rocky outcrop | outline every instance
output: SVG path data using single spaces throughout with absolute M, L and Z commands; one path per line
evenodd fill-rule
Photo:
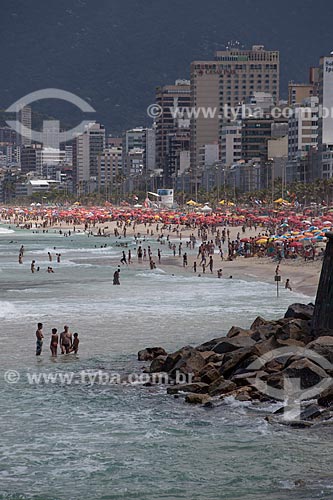
M 304 391 L 323 382 L 325 388 L 333 374 L 333 337 L 325 336 L 314 338 L 311 329 L 311 318 L 313 314 L 313 305 L 292 304 L 282 319 L 270 321 L 258 316 L 248 329 L 232 327 L 227 334 L 205 342 L 196 347 L 186 346 L 175 352 L 167 354 L 163 348 L 146 348 L 138 354 L 139 359 L 151 361 L 150 374 L 165 373 L 169 382 L 168 393 L 179 397 L 186 393 L 185 401 L 192 404 L 215 405 L 215 401 L 222 398 L 233 397 L 240 401 L 265 401 L 274 399 L 272 395 L 284 390 L 286 380 L 298 379 L 300 390 Z M 321 394 L 319 386 L 318 405 L 305 405 L 302 410 L 301 421 L 298 426 L 305 427 L 319 421 L 333 417 L 333 391 L 332 386 Z M 265 384 L 275 390 L 265 392 L 262 388 Z M 279 417 L 278 413 L 268 421 L 275 422 Z M 258 379 L 263 383 L 258 386 Z
M 142 350 L 138 352 L 138 360 L 141 361 L 150 361 L 154 359 L 159 356 L 167 355 L 167 352 L 161 347 L 154 347 L 150 348 L 147 348 Z
M 289 306 L 289 307 L 285 315 L 285 318 L 300 319 L 307 321 L 312 320 L 312 319 L 314 312 L 314 305 L 312 304 L 305 305 L 305 304 L 296 303 Z

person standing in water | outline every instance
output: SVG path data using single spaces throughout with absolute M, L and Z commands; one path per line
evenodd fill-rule
M 292 288 L 290 284 L 290 280 L 288 278 L 285 283 L 285 289 L 290 289 L 288 290 L 292 291 Z
M 126 264 L 127 266 L 127 263 L 126 256 L 124 251 L 122 251 L 122 257 L 120 261 L 122 264 Z
M 44 336 L 42 331 L 43 325 L 42 323 L 38 323 L 37 327 L 36 336 L 36 356 L 37 356 L 41 355 L 42 351 L 43 342 Z
M 120 273 L 120 270 L 118 269 L 114 272 L 113 277 L 113 285 L 120 285 L 119 277 Z
M 70 350 L 70 352 L 74 352 L 74 354 L 77 354 L 79 346 L 79 342 L 78 333 L 74 333 L 73 337 L 74 337 L 72 346 Z
M 72 335 L 69 331 L 69 326 L 65 325 L 64 327 L 64 331 L 60 334 L 60 343 L 61 353 L 64 354 L 68 354 L 72 345 Z
M 50 344 L 50 348 L 52 357 L 56 357 L 57 355 L 58 342 L 59 338 L 57 333 L 57 329 L 55 328 L 52 329 Z

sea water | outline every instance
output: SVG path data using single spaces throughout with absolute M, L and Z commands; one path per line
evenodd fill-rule
M 112 279 L 123 250 L 115 238 L 93 238 L 81 233 L 66 237 L 50 232 L 46 234 L 13 229 L 0 229 L 0 430 L 0 499 L 68 500 L 89 499 L 114 499 L 159 500 L 190 499 L 305 500 L 333 498 L 332 435 L 330 428 L 316 427 L 300 430 L 267 424 L 264 417 L 280 404 L 256 406 L 229 398 L 216 408 L 192 407 L 166 394 L 165 386 L 147 387 L 141 384 L 90 382 L 81 373 L 118 374 L 122 377 L 132 374 L 140 375 L 145 364 L 137 362 L 137 351 L 148 346 L 163 346 L 169 352 L 189 344 L 194 346 L 215 337 L 224 335 L 233 324 L 247 328 L 257 315 L 272 318 L 281 317 L 291 302 L 311 299 L 283 289 L 277 300 L 275 285 L 267 283 L 196 275 L 190 270 L 163 264 L 163 259 L 178 262 L 179 257 L 173 258 L 166 245 L 162 245 L 162 263 L 151 271 L 147 261 L 137 264 L 134 239 L 126 238 L 133 257 L 133 264 L 121 266 L 120 286 L 113 286 Z M 66 323 L 80 335 L 79 355 L 50 357 L 49 342 L 51 328 L 56 327 L 60 333 Z M 71 383 L 57 379 L 32 383 L 29 374 L 75 374 Z M 38 321 L 43 322 L 45 339 L 41 358 L 35 356 L 35 329 Z M 18 265 L 18 252 L 22 243 L 25 247 L 24 264 Z M 5 374 L 14 370 L 19 381 L 5 381 Z M 41 271 L 32 274 L 29 267 L 33 258 Z M 151 246 L 156 257 L 157 243 L 152 239 L 141 244 Z M 49 264 L 54 268 L 54 275 L 45 272 Z M 61 263 L 56 262 L 55 253 L 61 253 Z M 48 260 L 48 251 L 54 256 L 51 264 Z

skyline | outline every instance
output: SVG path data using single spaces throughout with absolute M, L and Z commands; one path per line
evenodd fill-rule
M 56 87 L 75 93 L 92 105 L 97 111 L 96 120 L 104 124 L 109 131 L 116 135 L 129 127 L 149 125 L 150 121 L 146 114 L 146 107 L 154 101 L 155 88 L 160 85 L 171 84 L 178 78 L 189 79 L 191 61 L 212 59 L 215 50 L 222 49 L 229 40 L 239 40 L 245 48 L 255 44 L 264 44 L 267 49 L 280 51 L 281 68 L 280 93 L 282 98 L 287 98 L 287 84 L 289 80 L 307 81 L 308 67 L 317 65 L 320 56 L 329 53 L 333 47 L 329 37 L 329 13 L 333 8 L 325 2 L 316 2 L 316 16 L 314 16 L 313 2 L 294 2 L 292 7 L 284 0 L 277 5 L 266 5 L 260 0 L 253 2 L 234 2 L 213 0 L 203 7 L 197 0 L 190 3 L 169 2 L 167 7 L 161 3 L 129 1 L 124 3 L 117 0 L 111 3 L 103 1 L 96 6 L 90 1 L 77 0 L 63 1 L 46 8 L 42 2 L 37 0 L 28 6 L 19 0 L 3 7 L 4 28 L 0 36 L 4 48 L 2 62 L 3 68 L 12 67 L 0 84 L 0 107 L 4 109 L 21 96 L 41 88 Z M 57 117 L 67 122 L 69 118 L 77 119 L 72 109 L 59 102 L 57 108 Z M 50 104 L 37 107 L 50 115 Z M 281 40 L 281 22 L 285 25 L 285 36 Z M 302 23 L 297 22 L 301 13 Z

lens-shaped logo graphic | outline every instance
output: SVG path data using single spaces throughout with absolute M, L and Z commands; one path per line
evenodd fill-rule
M 332 386 L 332 377 L 327 377 L 323 378 L 316 384 L 308 388 L 301 388 L 302 379 L 296 377 L 290 378 L 285 374 L 283 388 L 273 387 L 263 380 L 258 375 L 251 383 L 257 390 L 273 399 L 286 402 L 290 405 L 296 405 L 297 412 L 293 412 L 293 420 L 299 419 L 301 410 L 300 406 L 300 402 L 314 398 L 321 394 L 325 390 Z M 269 362 L 280 358 L 295 357 L 312 361 L 321 368 L 326 371 L 333 370 L 333 365 L 327 359 L 312 350 L 300 347 L 292 346 L 286 346 L 268 352 L 250 364 L 247 368 L 248 372 L 261 370 Z
M 152 104 L 147 107 L 147 115 L 151 118 L 155 119 L 160 117 L 163 113 L 163 109 L 160 105 L 155 103 L 156 104 Z
M 59 120 L 48 120 L 44 122 L 42 132 L 32 130 L 28 128 L 18 120 L 6 120 L 7 125 L 14 129 L 18 134 L 30 140 L 43 144 L 44 147 L 50 146 L 59 149 L 59 144 L 72 140 L 75 136 L 80 135 L 85 131 L 91 122 L 91 120 L 83 120 L 75 127 L 69 130 L 60 132 Z M 83 112 L 95 113 L 94 108 L 80 97 L 70 92 L 64 90 L 52 88 L 48 88 L 33 92 L 21 98 L 5 110 L 9 113 L 18 113 L 25 107 L 37 101 L 48 99 L 56 99 L 68 102 L 76 106 Z M 44 142 L 49 140 L 49 144 Z

